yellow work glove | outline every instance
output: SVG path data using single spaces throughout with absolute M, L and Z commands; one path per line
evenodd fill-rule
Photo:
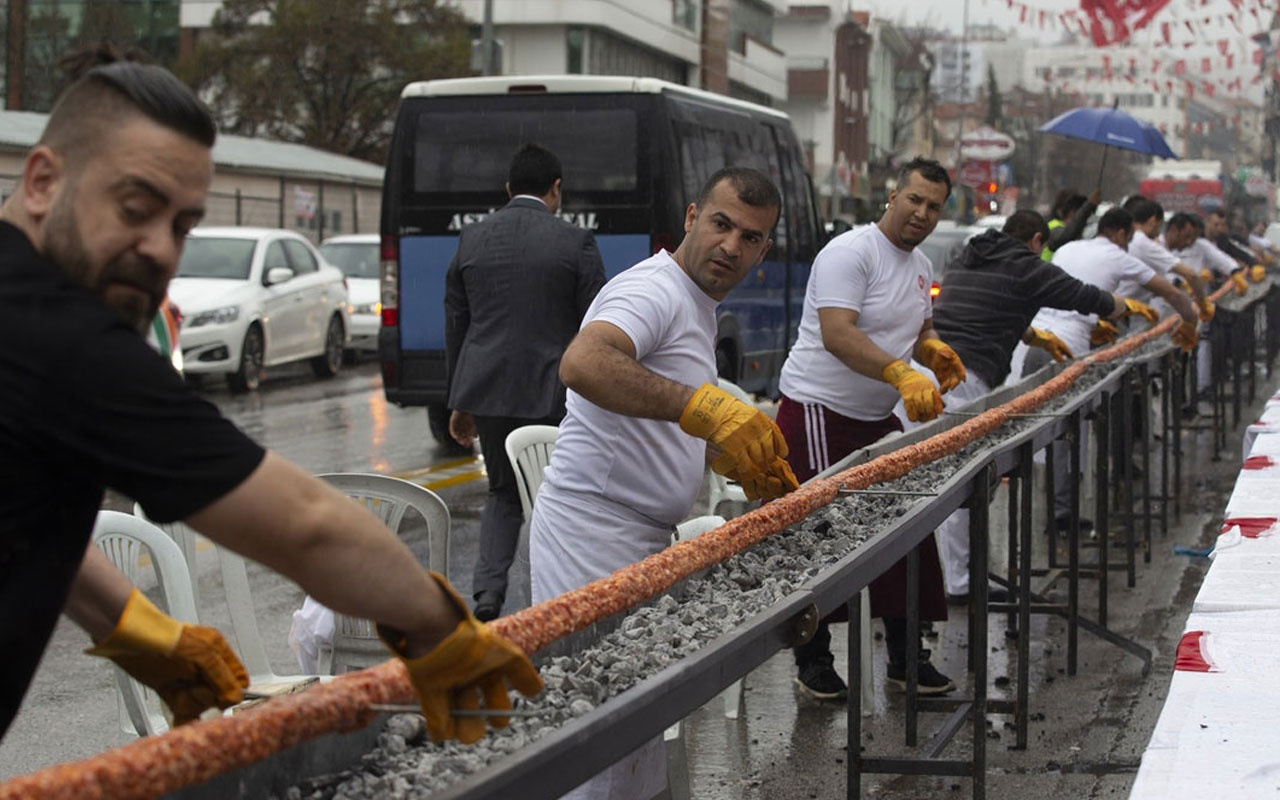
M 1099 320 L 1091 331 L 1090 336 L 1090 342 L 1092 346 L 1098 347 L 1112 343 L 1118 339 L 1119 333 L 1117 327 L 1110 322 L 1103 320 Z
M 1195 347 L 1198 340 L 1198 325 L 1196 321 L 1182 320 L 1177 328 L 1175 328 L 1171 336 L 1173 343 L 1179 347 L 1185 352 L 1191 352 Z
M 1199 273 L 1202 280 L 1210 284 L 1213 281 L 1214 277 L 1213 273 L 1207 268 L 1202 268 Z
M 900 360 L 894 360 L 881 371 L 883 379 L 894 387 L 902 396 L 909 420 L 916 422 L 925 422 L 936 418 L 944 409 L 944 404 L 937 388 L 927 377 Z
M 963 364 L 954 350 L 940 340 L 931 338 L 926 340 L 919 345 L 922 363 L 932 371 L 939 382 L 942 393 L 946 393 L 965 380 L 966 372 Z
M 1216 305 L 1206 297 L 1199 306 L 1198 311 L 1198 317 L 1201 322 L 1207 323 L 1212 320 L 1216 312 Z
M 85 653 L 110 659 L 135 679 L 155 690 L 172 713 L 175 726 L 196 720 L 202 712 L 213 707 L 226 708 L 243 701 L 243 689 L 250 685 L 246 670 L 221 634 L 213 628 L 180 622 L 160 611 L 136 588 L 131 592 L 115 630 Z
M 1027 342 L 1028 346 L 1044 349 L 1053 357 L 1056 362 L 1061 362 L 1066 359 L 1075 357 L 1069 347 L 1051 332 L 1029 327 L 1030 337 Z
M 1237 295 L 1242 295 L 1246 294 L 1248 287 L 1247 281 L 1243 273 L 1243 270 L 1231 273 L 1231 278 Z
M 478 740 L 485 734 L 486 724 L 505 728 L 510 718 L 498 716 L 484 717 L 453 717 L 451 709 L 512 709 L 507 684 L 528 697 L 543 691 L 543 682 L 527 656 L 516 645 L 492 632 L 490 628 L 476 619 L 446 579 L 437 572 L 430 574 L 462 617 L 455 630 L 425 655 L 415 658 L 403 656 L 407 641 L 403 633 L 381 625 L 376 627 L 382 640 L 404 663 L 425 719 L 429 735 L 435 741 L 455 739 L 468 744 Z
M 1256 264 L 1251 267 L 1249 277 L 1252 282 L 1257 283 L 1263 281 L 1267 276 L 1265 267 L 1260 264 Z
M 776 424 L 760 410 L 739 400 L 713 384 L 707 383 L 698 388 L 682 412 L 679 422 L 681 429 L 690 435 L 707 440 L 719 453 L 710 466 L 714 471 L 740 483 L 749 499 L 773 499 L 799 486 L 785 459 L 789 448 Z
M 1149 323 L 1156 323 L 1159 319 L 1159 314 L 1154 308 L 1147 304 L 1132 298 L 1124 298 L 1126 317 L 1137 316 L 1141 316 L 1146 319 Z

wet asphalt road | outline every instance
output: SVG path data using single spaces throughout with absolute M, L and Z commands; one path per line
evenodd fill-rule
M 1210 460 L 1208 432 L 1192 433 L 1184 443 L 1188 473 L 1182 488 L 1183 516 L 1153 548 L 1151 564 L 1139 566 L 1137 588 L 1127 590 L 1119 573 L 1111 578 L 1111 627 L 1153 649 L 1155 660 L 1150 676 L 1142 676 L 1137 660 L 1096 637 L 1081 633 L 1080 674 L 1066 677 L 1064 624 L 1055 618 L 1035 617 L 1032 624 L 1032 718 L 1028 749 L 1014 751 L 1008 716 L 988 716 L 988 796 L 1040 798 L 1125 797 L 1164 697 L 1178 637 L 1207 562 L 1171 555 L 1173 544 L 1202 547 L 1211 541 L 1239 466 L 1236 448 L 1243 428 L 1228 430 L 1228 447 L 1220 461 Z M 477 461 L 444 452 L 430 440 L 423 409 L 400 409 L 385 403 L 375 363 L 347 368 L 335 381 L 316 382 L 305 369 L 277 370 L 256 396 L 236 397 L 213 385 L 205 395 L 256 438 L 312 471 L 371 471 L 400 475 L 433 488 L 448 503 L 452 516 L 450 578 L 467 594 L 484 483 Z M 844 798 L 847 722 L 843 705 L 811 701 L 795 695 L 790 654 L 782 651 L 746 678 L 743 712 L 737 720 L 726 719 L 717 698 L 690 717 L 686 730 L 693 798 L 733 800 L 740 798 Z M 119 731 L 114 692 L 103 662 L 80 654 L 88 642 L 79 630 L 65 623 L 59 628 L 18 718 L 0 746 L 0 779 L 128 743 L 133 738 Z M 263 635 L 278 673 L 297 669 L 286 641 L 291 614 L 303 597 L 297 586 L 254 566 L 250 573 Z M 863 746 L 869 755 L 902 755 L 901 696 L 884 691 L 884 645 L 876 640 L 874 715 L 866 718 Z M 972 796 L 968 778 L 866 777 L 866 797 L 903 798 Z M 964 610 L 952 608 L 951 622 L 939 625 L 939 636 L 926 642 L 938 666 L 964 688 L 966 651 Z M 993 618 L 989 632 L 992 697 L 1008 696 L 1016 662 L 1001 619 Z M 199 571 L 202 621 L 229 630 L 213 553 L 203 552 Z M 992 509 L 994 559 L 1000 559 L 1004 513 L 999 495 Z M 1242 414 L 1249 421 L 1278 386 L 1274 376 L 1260 382 L 1257 402 Z M 843 625 L 833 627 L 838 670 L 845 675 Z M 963 759 L 970 745 L 964 733 L 943 754 Z M 921 719 L 922 742 L 942 720 L 935 714 Z M 1096 604 L 1096 592 L 1084 582 L 1082 605 Z

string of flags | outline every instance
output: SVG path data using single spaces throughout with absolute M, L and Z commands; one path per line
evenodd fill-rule
M 1080 6 L 1065 11 L 1049 10 L 1021 0 L 1004 0 L 1018 24 L 1083 36 L 1099 47 L 1111 45 L 1137 43 L 1138 34 L 1149 31 L 1154 34 L 1157 44 L 1191 47 L 1208 42 L 1218 42 L 1225 55 L 1231 35 L 1244 38 L 1269 27 L 1276 10 L 1276 0 L 1079 0 Z
M 1084 81 L 1049 69 L 1041 76 L 1049 85 L 1066 92 L 1095 93 L 1102 88 L 1109 92 L 1123 91 L 1125 85 L 1166 95 L 1180 89 L 1187 98 L 1241 95 L 1266 80 L 1280 83 L 1280 34 L 1273 38 L 1269 30 L 1274 22 L 1280 28 L 1280 0 L 1078 0 L 1081 6 L 1064 11 L 1050 11 L 1019 0 L 1004 0 L 1020 23 L 1079 37 L 1109 51 L 1101 55 L 1101 67 L 1093 66 L 1082 69 Z M 1099 81 L 1112 84 L 1100 88 Z

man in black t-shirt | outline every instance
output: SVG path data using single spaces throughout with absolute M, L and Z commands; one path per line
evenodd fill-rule
M 422 569 L 405 546 L 359 505 L 284 459 L 264 450 L 188 389 L 142 336 L 174 276 L 186 233 L 201 219 L 212 174 L 211 150 L 216 133 L 206 108 L 175 77 L 158 67 L 116 61 L 94 67 L 68 87 L 54 106 L 40 140 L 27 155 L 19 183 L 0 212 L 0 592 L 0 733 L 11 723 L 61 611 L 88 632 L 96 645 L 88 652 L 109 658 L 162 696 L 181 723 L 207 708 L 238 703 L 248 676 L 216 629 L 179 623 L 158 610 L 88 541 L 106 486 L 137 499 L 152 520 L 183 520 L 205 536 L 295 579 L 310 594 L 341 613 L 377 620 L 385 641 L 404 659 L 434 738 L 479 739 L 484 721 L 452 718 L 453 692 L 506 681 L 527 694 L 539 690 L 541 681 L 523 653 L 476 622 L 443 577 Z M 477 702 L 508 703 L 505 692 L 487 692 Z

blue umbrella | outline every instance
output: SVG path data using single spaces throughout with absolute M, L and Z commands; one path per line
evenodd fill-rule
M 1113 147 L 1166 158 L 1177 158 L 1159 131 L 1151 124 L 1119 110 L 1114 106 L 1110 108 L 1100 107 L 1088 107 L 1072 109 L 1058 116 L 1041 126 L 1038 130 L 1081 140 L 1104 144 L 1104 152 L 1099 181 L 1100 186 L 1108 148 Z

